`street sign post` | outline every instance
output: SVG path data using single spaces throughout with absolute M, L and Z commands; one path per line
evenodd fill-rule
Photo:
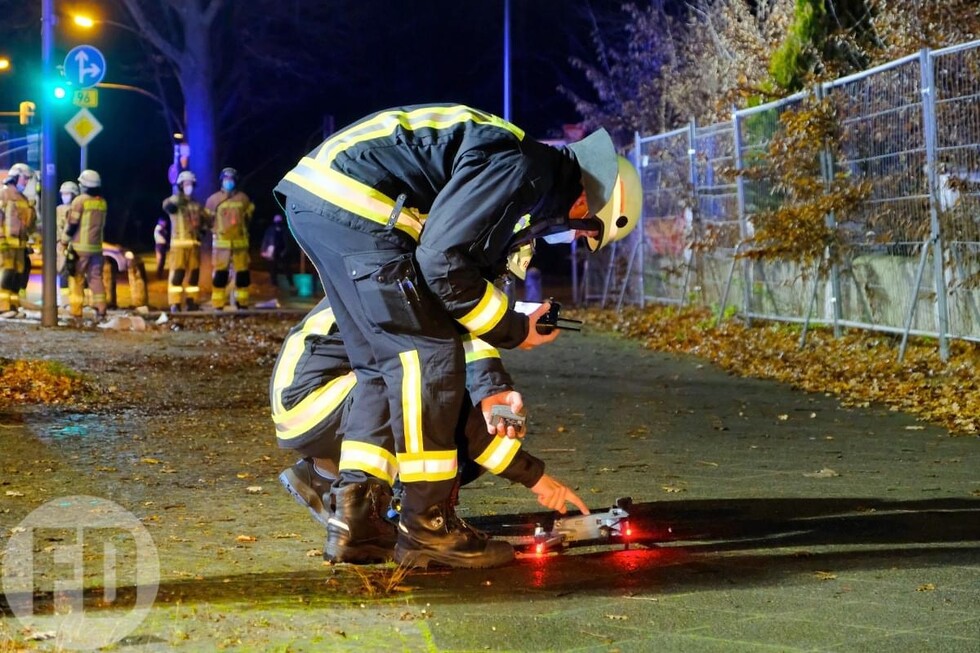
M 79 45 L 69 51 L 64 61 L 64 71 L 66 79 L 76 88 L 84 89 L 96 85 L 104 78 L 106 70 L 106 62 L 102 53 L 92 45 Z

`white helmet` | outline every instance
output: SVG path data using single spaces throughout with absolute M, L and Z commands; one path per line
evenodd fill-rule
M 10 169 L 8 173 L 8 177 L 15 178 L 21 176 L 30 177 L 34 174 L 32 170 L 26 163 L 15 163 Z
M 82 171 L 78 179 L 80 186 L 88 188 L 97 188 L 101 187 L 101 177 L 97 171 L 89 169 L 87 169 Z
M 193 172 L 189 170 L 184 171 L 180 172 L 176 180 L 177 185 L 181 185 L 186 182 L 196 183 L 196 177 Z
M 618 174 L 609 201 L 595 214 L 602 225 L 598 239 L 587 238 L 587 244 L 590 250 L 594 252 L 612 242 L 620 240 L 628 235 L 638 224 L 643 202 L 643 192 L 639 174 L 628 159 L 618 155 Z
M 80 194 L 80 191 L 78 186 L 75 182 L 71 181 L 66 181 L 62 183 L 59 192 L 62 194 L 69 193 L 76 196 Z

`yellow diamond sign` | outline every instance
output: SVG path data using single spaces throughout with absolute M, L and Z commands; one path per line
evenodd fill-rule
M 82 108 L 66 123 L 65 128 L 80 147 L 84 147 L 102 131 L 103 126 L 88 109 Z

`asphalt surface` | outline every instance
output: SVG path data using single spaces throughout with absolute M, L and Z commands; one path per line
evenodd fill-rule
M 168 514 L 169 489 L 126 476 L 100 488 L 128 511 L 150 502 L 158 519 L 176 521 L 175 511 L 218 514 L 229 507 L 249 521 L 255 539 L 202 557 L 217 536 L 211 527 L 188 519 L 184 531 L 156 531 L 145 517 L 159 554 L 159 586 L 144 620 L 131 627 L 122 621 L 140 583 L 122 584 L 115 601 L 88 601 L 83 614 L 115 629 L 115 650 L 588 651 L 980 651 L 980 469 L 977 437 L 951 437 L 943 430 L 882 407 L 844 408 L 832 397 L 803 393 L 770 381 L 735 378 L 696 358 L 659 354 L 588 329 L 531 352 L 505 352 L 505 358 L 529 406 L 528 449 L 548 462 L 548 472 L 572 485 L 595 511 L 607 510 L 621 497 L 630 497 L 631 544 L 576 547 L 546 555 L 526 555 L 501 570 L 417 570 L 400 579 L 392 566 L 325 566 L 317 555 L 323 531 L 277 484 L 274 476 L 290 459 L 268 439 L 251 438 L 235 456 L 264 456 L 268 461 L 216 510 L 208 493 L 185 499 Z M 486 475 L 462 491 L 460 515 L 491 532 L 510 534 L 553 517 L 539 511 L 530 492 Z M 12 613 L 13 593 L 6 593 L 0 624 L 1 649 L 74 650 L 93 621 L 66 631 L 65 615 L 51 614 L 56 592 L 36 596 L 38 615 L 26 620 Z M 35 469 L 37 427 L 30 415 L 0 432 L 0 442 L 7 439 L 0 547 L 9 546 L 27 511 L 9 492 L 25 492 L 23 469 Z M 58 441 L 44 440 L 45 456 L 59 456 Z M 264 487 L 259 503 L 245 491 L 245 484 Z M 209 456 L 194 477 L 215 472 Z M 139 439 L 153 440 L 152 423 L 147 421 Z M 73 454 L 80 470 L 90 463 L 83 454 Z M 309 304 L 292 299 L 283 302 L 296 309 Z M 14 558 L 8 550 L 2 561 L 8 571 Z

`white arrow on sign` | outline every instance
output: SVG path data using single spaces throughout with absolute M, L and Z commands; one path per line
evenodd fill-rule
M 97 64 L 93 63 L 88 66 L 87 65 L 89 58 L 85 50 L 80 50 L 76 54 L 74 58 L 79 67 L 79 81 L 83 82 L 86 75 L 91 74 L 91 77 L 98 78 L 101 72 L 101 68 Z

